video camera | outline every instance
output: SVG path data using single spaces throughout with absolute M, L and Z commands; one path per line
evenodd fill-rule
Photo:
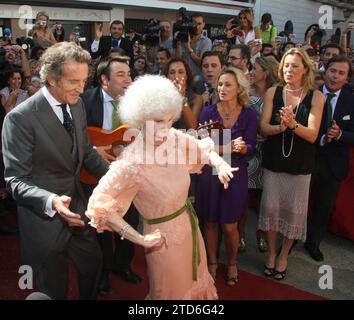
M 196 29 L 197 25 L 195 21 L 190 17 L 187 14 L 186 8 L 182 7 L 178 10 L 178 14 L 179 14 L 181 18 L 174 23 L 173 28 L 173 34 L 178 33 L 174 40 L 174 44 L 178 41 L 183 42 L 188 42 L 189 35 L 193 37 L 196 33 Z
M 33 40 L 31 38 L 23 37 L 18 37 L 20 38 L 16 38 L 16 43 L 20 46 L 21 46 L 24 51 L 28 51 L 32 46 L 33 48 Z
M 145 43 L 151 46 L 157 46 L 159 45 L 159 41 L 160 31 L 161 33 L 164 29 L 164 27 L 160 25 L 159 21 L 153 18 L 150 18 L 148 21 L 147 25 L 145 27 Z

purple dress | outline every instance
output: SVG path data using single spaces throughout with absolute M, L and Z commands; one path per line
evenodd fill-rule
M 236 122 L 231 129 L 231 140 L 242 136 L 247 145 L 247 154 L 243 155 L 233 153 L 231 156 L 232 167 L 239 167 L 239 171 L 234 174 L 234 178 L 229 182 L 229 187 L 226 191 L 216 175 L 212 175 L 212 168 L 209 166 L 203 166 L 202 174 L 198 175 L 196 197 L 196 211 L 202 221 L 213 222 L 223 224 L 230 224 L 238 222 L 244 213 L 247 207 L 248 181 L 248 173 L 247 171 L 248 161 L 252 156 L 255 150 L 257 129 L 257 115 L 255 111 L 248 107 L 244 107 L 239 116 Z M 214 104 L 203 108 L 199 120 L 200 124 L 210 120 L 224 123 L 222 118 L 218 112 L 216 104 Z

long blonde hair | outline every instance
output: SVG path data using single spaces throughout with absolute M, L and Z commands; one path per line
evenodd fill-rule
M 248 22 L 250 30 L 251 29 L 253 29 L 254 14 L 252 9 L 250 8 L 246 8 L 241 10 L 238 15 L 239 19 L 241 16 L 242 15 L 244 15 Z
M 284 54 L 279 65 L 278 72 L 278 76 L 280 80 L 281 84 L 286 85 L 286 83 L 284 77 L 283 70 L 285 62 L 286 57 L 289 55 L 293 55 L 297 54 L 300 57 L 305 68 L 305 73 L 302 80 L 303 81 L 303 85 L 305 90 L 310 90 L 314 88 L 314 69 L 313 64 L 305 50 L 302 48 L 291 48 Z

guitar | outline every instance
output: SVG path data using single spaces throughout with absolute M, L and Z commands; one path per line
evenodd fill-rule
M 199 125 L 196 130 L 198 134 L 198 138 L 199 137 L 202 139 L 208 137 L 212 137 L 216 135 L 220 135 L 221 134 L 224 127 L 220 122 L 211 120 L 208 122 L 204 122 L 204 124 L 200 124 L 199 122 Z
M 133 142 L 138 132 L 127 132 L 129 126 L 123 125 L 112 131 L 110 131 L 96 127 L 87 127 L 87 131 L 91 144 L 96 147 L 112 145 L 112 148 L 107 152 L 114 156 L 118 156 L 122 150 L 123 147 Z M 92 185 L 98 183 L 98 178 L 83 167 L 82 166 L 80 174 L 80 181 L 83 183 Z

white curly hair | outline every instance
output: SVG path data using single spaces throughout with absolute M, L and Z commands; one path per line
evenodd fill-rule
M 172 81 L 162 76 L 156 75 L 145 75 L 140 77 L 129 86 L 120 102 L 119 110 L 121 119 L 123 123 L 131 127 L 138 128 L 142 128 L 146 120 L 150 120 L 159 115 L 167 113 L 171 113 L 175 114 L 174 121 L 179 119 L 183 103 L 183 98 Z

